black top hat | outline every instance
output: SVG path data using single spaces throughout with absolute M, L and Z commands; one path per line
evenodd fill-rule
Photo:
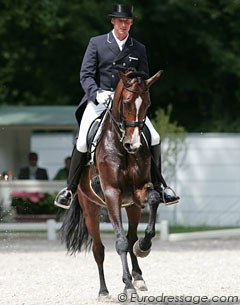
M 117 4 L 113 4 L 112 7 L 112 13 L 108 15 L 109 17 L 126 18 L 133 18 L 133 6 L 127 5 Z

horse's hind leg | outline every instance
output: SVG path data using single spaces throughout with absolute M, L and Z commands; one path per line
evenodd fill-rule
M 89 233 L 92 239 L 93 244 L 92 245 L 92 249 L 95 260 L 97 264 L 98 268 L 100 283 L 99 297 L 101 298 L 109 295 L 105 280 L 103 265 L 104 261 L 104 247 L 101 240 L 100 235 L 99 221 L 100 213 L 100 207 L 90 202 L 85 199 L 81 198 L 81 205 L 83 209 L 85 219 L 85 223 L 87 227 Z
M 159 207 L 160 198 L 159 194 L 154 190 L 150 190 L 148 196 L 149 212 L 149 216 L 147 228 L 146 228 L 144 237 L 140 239 L 135 243 L 134 248 L 134 252 L 136 256 L 143 257 L 147 256 L 150 253 L 151 249 L 152 242 L 151 241 L 152 239 L 155 235 L 155 226 L 157 213 L 158 205 Z
M 138 239 L 137 234 L 137 228 L 140 221 L 141 213 L 141 209 L 135 205 L 133 205 L 127 208 L 126 207 L 126 211 L 128 216 L 128 224 L 129 222 L 128 228 L 128 232 L 127 236 L 129 243 L 129 253 L 131 258 L 132 266 L 132 275 L 134 280 L 133 283 L 134 287 L 142 291 L 146 291 L 147 289 L 145 282 L 142 276 L 142 272 L 139 266 L 137 258 L 134 253 L 133 250 L 133 246 Z

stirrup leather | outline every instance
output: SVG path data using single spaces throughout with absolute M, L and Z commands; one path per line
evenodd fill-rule
M 71 190 L 70 190 L 66 187 L 61 190 L 60 190 L 56 196 L 54 201 L 54 205 L 55 205 L 62 208 L 67 209 L 69 209 L 73 201 L 74 197 L 74 196 Z M 68 192 L 66 193 L 69 194 L 69 202 L 70 200 L 69 204 L 63 204 L 59 203 L 60 196 L 63 195 L 64 192 Z

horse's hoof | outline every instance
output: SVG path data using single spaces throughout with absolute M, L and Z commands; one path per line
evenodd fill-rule
M 133 283 L 134 286 L 137 290 L 142 291 L 147 291 L 148 289 L 146 285 L 144 280 L 134 280 Z
M 142 250 L 140 247 L 140 245 L 139 240 L 137 240 L 134 245 L 133 247 L 133 251 L 135 255 L 135 256 L 144 258 L 144 257 L 148 256 L 151 251 L 151 247 L 147 250 Z
M 113 301 L 112 297 L 108 294 L 99 294 L 97 300 L 104 303 L 107 302 L 112 302 Z
M 124 289 L 124 290 L 123 294 L 118 295 L 123 297 L 122 298 L 121 300 L 119 299 L 120 302 L 126 301 L 130 302 L 134 301 L 132 300 L 137 298 L 137 293 L 135 288 L 131 288 L 129 289 Z M 124 297 L 124 301 L 123 299 Z

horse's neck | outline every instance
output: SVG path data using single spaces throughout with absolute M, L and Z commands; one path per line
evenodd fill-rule
M 117 97 L 114 97 L 114 99 L 112 103 L 112 109 L 109 111 L 111 111 L 111 115 L 117 122 L 119 119 L 119 112 L 118 105 L 118 101 Z
M 111 141 L 119 141 L 120 131 L 118 124 L 117 126 L 118 119 L 115 117 L 111 118 L 110 116 L 111 115 L 107 116 L 105 121 L 104 128 L 105 132 L 104 132 L 107 137 L 110 137 Z M 115 123 L 114 121 L 115 119 Z
M 125 150 L 122 143 L 122 133 L 117 122 L 119 121 L 113 121 L 116 119 L 111 117 L 112 114 L 106 117 L 102 131 L 101 138 L 101 143 L 105 145 L 102 146 L 101 144 L 101 148 L 105 151 L 111 151 L 116 148 L 118 152 L 125 153 Z

